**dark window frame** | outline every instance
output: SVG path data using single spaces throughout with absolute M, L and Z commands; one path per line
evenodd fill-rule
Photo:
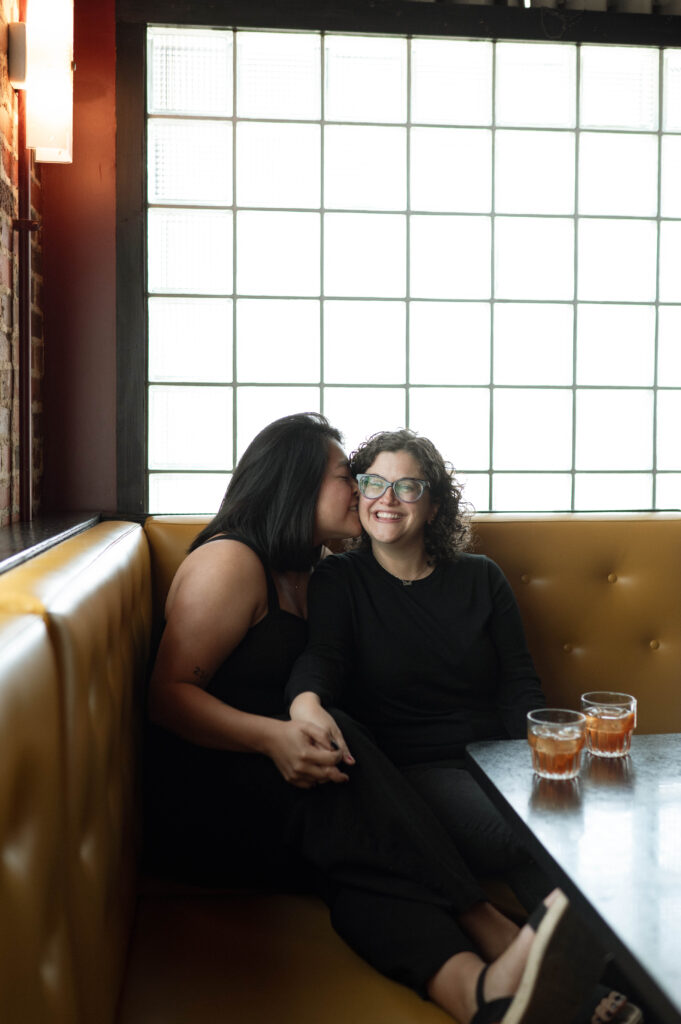
M 116 219 L 117 275 L 117 502 L 120 512 L 139 515 L 145 513 L 147 466 L 147 395 L 145 99 L 146 91 L 146 31 L 148 25 L 230 28 L 260 28 L 472 38 L 623 45 L 681 47 L 681 16 L 622 14 L 537 8 L 468 5 L 418 0 L 369 0 L 320 0 L 312 5 L 303 0 L 166 0 L 117 0 L 116 13 L 117 208 Z

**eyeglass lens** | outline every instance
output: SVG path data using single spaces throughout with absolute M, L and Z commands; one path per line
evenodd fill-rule
M 382 496 L 388 488 L 392 487 L 394 493 L 398 500 L 409 503 L 417 502 L 422 495 L 425 487 L 423 482 L 416 479 L 405 477 L 391 483 L 380 476 L 374 475 L 361 475 L 358 479 L 359 491 L 367 498 L 374 499 Z

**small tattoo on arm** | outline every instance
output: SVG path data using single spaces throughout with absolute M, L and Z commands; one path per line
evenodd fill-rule
M 208 673 L 199 666 L 196 666 L 194 669 L 193 674 L 198 684 L 205 684 L 209 679 Z

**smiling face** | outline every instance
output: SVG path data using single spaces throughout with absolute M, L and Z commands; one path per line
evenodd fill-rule
M 346 455 L 338 444 L 332 442 L 329 447 L 329 456 L 326 472 L 319 493 L 316 506 L 313 542 L 315 546 L 325 541 L 359 536 L 361 529 L 357 512 L 358 492 L 356 483 L 350 472 Z
M 372 548 L 388 545 L 398 546 L 402 549 L 412 548 L 418 550 L 424 547 L 424 528 L 438 510 L 431 500 L 428 487 L 417 502 L 410 503 L 399 501 L 394 495 L 392 488 L 388 488 L 380 498 L 370 499 L 360 496 L 359 513 L 361 525 L 371 539 Z M 404 477 L 425 479 L 422 468 L 416 459 L 405 450 L 380 452 L 365 472 L 383 477 L 387 481 L 395 481 Z

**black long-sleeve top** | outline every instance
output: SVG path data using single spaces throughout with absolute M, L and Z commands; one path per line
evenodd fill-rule
M 326 706 L 343 706 L 371 728 L 380 746 L 398 764 L 462 758 L 466 743 L 480 739 L 525 736 L 527 712 L 546 703 L 526 644 L 520 614 L 510 587 L 499 567 L 484 555 L 463 554 L 456 561 L 437 565 L 429 576 L 407 586 L 382 568 L 367 549 L 327 557 L 314 571 L 309 588 L 309 636 L 307 650 L 297 659 L 286 691 L 289 701 L 304 690 L 316 692 Z

